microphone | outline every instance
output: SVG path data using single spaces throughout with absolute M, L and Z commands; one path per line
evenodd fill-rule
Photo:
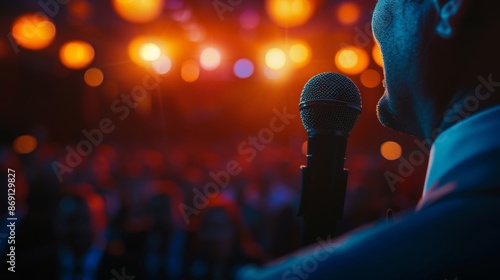
M 303 241 L 305 245 L 313 243 L 320 239 L 325 240 L 335 234 L 335 222 L 342 219 L 348 174 L 348 170 L 344 168 L 345 155 L 347 139 L 361 112 L 361 97 L 357 86 L 347 77 L 337 73 L 327 72 L 316 75 L 307 82 L 301 94 L 299 108 L 302 122 L 308 134 L 307 155 L 307 166 L 301 166 L 302 176 L 302 193 L 299 214 L 303 216 L 304 224 Z

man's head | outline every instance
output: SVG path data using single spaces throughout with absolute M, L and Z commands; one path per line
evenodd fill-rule
M 375 37 L 381 48 L 384 60 L 385 82 L 386 91 L 379 102 L 378 113 L 380 121 L 385 125 L 399 131 L 432 140 L 433 131 L 442 125 L 445 112 L 466 95 L 473 91 L 478 82 L 477 77 L 481 75 L 497 74 L 500 60 L 500 40 L 498 36 L 500 24 L 500 0 L 379 0 L 373 16 L 373 29 Z

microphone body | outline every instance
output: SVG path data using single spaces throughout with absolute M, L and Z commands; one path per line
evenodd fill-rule
M 344 168 L 347 139 L 361 111 L 361 101 L 358 89 L 351 80 L 342 75 L 333 73 L 322 73 L 312 78 L 305 86 L 301 96 L 300 110 L 303 123 L 308 133 L 307 154 L 307 166 L 302 166 L 302 194 L 299 215 L 303 216 L 304 223 L 303 242 L 306 245 L 335 236 L 336 221 L 342 220 L 348 174 L 348 170 Z
M 335 135 L 310 135 L 308 138 L 308 145 L 307 166 L 301 166 L 302 176 L 302 194 L 301 213 L 304 218 L 304 232 L 303 243 L 306 245 L 316 242 L 318 239 L 325 240 L 335 235 L 335 223 L 342 218 L 348 174 L 348 170 L 344 168 L 344 159 L 346 148 L 347 138 Z

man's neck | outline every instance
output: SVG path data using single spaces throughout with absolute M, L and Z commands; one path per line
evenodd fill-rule
M 484 78 L 483 81 L 486 85 L 480 84 L 474 89 L 461 92 L 458 92 L 448 107 L 447 111 L 444 112 L 442 121 L 438 127 L 430 134 L 432 142 L 436 139 L 438 135 L 452 126 L 467 118 L 488 108 L 500 104 L 500 87 L 496 88 L 491 86 L 487 86 L 488 78 Z

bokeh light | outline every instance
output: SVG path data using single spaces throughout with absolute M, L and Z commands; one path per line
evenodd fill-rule
M 205 48 L 202 52 L 200 56 L 200 63 L 202 68 L 206 70 L 213 70 L 217 68 L 220 64 L 221 60 L 221 56 L 220 52 L 216 49 L 211 47 L 207 48 Z
M 383 157 L 388 160 L 396 160 L 400 158 L 402 154 L 402 147 L 397 143 L 393 141 L 388 141 L 384 143 L 383 143 L 380 148 L 380 152 Z
M 383 67 L 383 59 L 381 51 L 379 46 L 376 42 L 372 50 L 372 54 L 373 58 L 376 63 L 377 64 L 381 67 Z
M 253 74 L 254 70 L 254 66 L 253 64 L 250 60 L 243 58 L 236 61 L 233 68 L 234 74 L 238 77 L 243 79 L 249 77 Z
M 311 0 L 266 0 L 266 11 L 269 17 L 278 25 L 282 27 L 292 27 L 301 25 L 308 21 L 311 17 L 314 12 L 315 6 L 315 1 Z
M 268 50 L 265 56 L 265 62 L 268 68 L 276 70 L 281 69 L 285 66 L 286 61 L 286 57 L 285 52 L 281 49 L 277 48 L 273 48 L 269 50 Z
M 76 40 L 74 41 L 70 41 L 64 44 L 60 49 L 59 55 L 62 63 L 67 67 L 71 69 L 80 69 L 85 67 L 89 65 L 93 61 L 95 53 L 93 47 L 89 43 L 82 41 Z
M 56 29 L 53 23 L 46 17 L 39 13 L 35 13 L 31 14 L 24 14 L 14 20 L 12 27 L 12 35 L 16 43 L 23 48 L 34 50 L 42 49 L 48 46 L 53 40 L 56 33 Z
M 36 149 L 37 145 L 37 140 L 34 136 L 30 135 L 23 135 L 16 138 L 13 143 L 13 147 L 14 151 L 20 154 L 27 154 L 32 152 Z
M 136 64 L 140 66 L 150 66 L 152 61 L 156 61 L 158 59 L 163 55 L 167 53 L 167 44 L 162 40 L 154 37 L 144 36 L 138 36 L 131 40 L 128 45 L 128 54 L 131 60 Z
M 67 8 L 70 15 L 77 19 L 84 20 L 88 18 L 92 12 L 92 6 L 85 0 L 73 0 L 67 4 Z
M 368 67 L 369 63 L 369 57 L 366 51 L 360 48 L 349 46 L 347 47 L 343 48 L 337 52 L 335 59 L 335 63 L 338 69 L 346 74 L 353 75 L 358 74 L 362 72 Z
M 260 21 L 260 17 L 258 13 L 254 10 L 250 9 L 246 9 L 248 10 L 243 11 L 240 16 L 239 19 L 241 26 L 246 29 L 252 29 L 256 28 Z
M 84 80 L 86 83 L 88 85 L 92 87 L 96 87 L 102 84 L 104 77 L 103 73 L 100 69 L 92 67 L 94 68 L 88 68 L 84 75 Z
M 339 54 L 338 64 L 343 67 L 347 68 L 351 68 L 355 66 L 358 62 L 358 57 L 354 51 L 350 50 L 342 50 Z
M 349 25 L 354 23 L 358 21 L 361 13 L 359 8 L 358 5 L 352 2 L 344 2 L 338 7 L 337 12 L 337 17 L 339 21 L 340 22 L 345 25 Z
M 128 21 L 135 23 L 144 23 L 149 22 L 157 18 L 161 14 L 163 7 L 164 0 L 113 0 L 112 3 L 113 7 L 119 16 Z
M 165 74 L 171 70 L 172 64 L 171 58 L 165 55 L 161 55 L 159 59 L 158 59 L 152 63 L 152 66 L 156 73 L 161 74 Z
M 154 61 L 158 59 L 161 55 L 161 50 L 159 46 L 153 43 L 145 43 L 140 46 L 140 48 L 139 53 L 141 58 L 146 61 Z
M 183 63 L 181 70 L 181 76 L 184 81 L 188 82 L 192 82 L 196 81 L 199 77 L 200 72 L 200 68 L 197 62 L 193 60 L 188 60 Z
M 301 67 L 307 64 L 310 60 L 311 55 L 310 54 L 310 48 L 307 44 L 303 43 L 297 43 L 293 45 L 292 45 L 289 50 L 289 55 L 290 59 L 297 67 Z
M 362 73 L 360 78 L 361 82 L 365 87 L 370 88 L 374 88 L 381 84 L 381 77 L 380 73 L 376 70 L 372 69 L 367 69 Z

